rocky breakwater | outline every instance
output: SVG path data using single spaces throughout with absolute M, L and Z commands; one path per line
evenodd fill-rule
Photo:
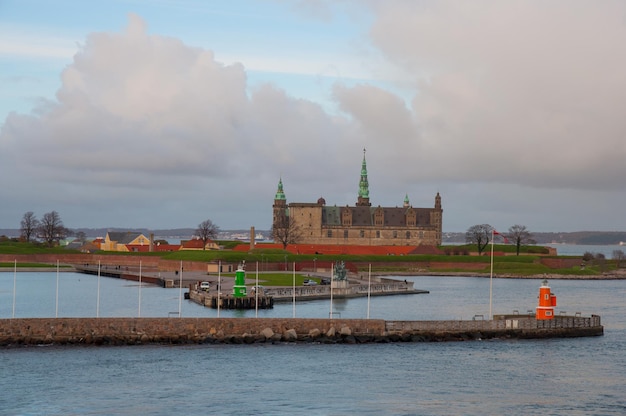
M 599 316 L 594 315 L 590 318 L 568 317 L 547 322 L 525 317 L 517 317 L 484 321 L 387 321 L 375 319 L 314 319 L 280 318 L 32 318 L 0 320 L 0 346 L 38 345 L 45 344 L 74 345 L 80 344 L 95 345 L 128 345 L 162 343 L 173 344 L 208 344 L 238 344 L 294 342 L 339 343 L 357 344 L 362 343 L 456 341 L 496 338 L 554 338 L 596 336 L 603 335 L 603 330 Z

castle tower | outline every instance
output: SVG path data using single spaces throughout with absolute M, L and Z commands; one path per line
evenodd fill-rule
M 283 188 L 282 178 L 280 178 L 277 191 L 275 197 L 273 207 L 273 228 L 282 227 L 286 224 L 286 220 L 288 215 L 287 209 L 287 203 L 285 194 Z
M 544 279 L 541 286 L 539 290 L 539 296 L 538 305 L 536 309 L 536 320 L 549 320 L 554 318 L 554 310 L 557 303 L 555 294 L 551 293 L 550 288 L 546 279 Z
M 403 203 L 403 207 L 406 208 L 408 208 L 410 205 L 410 203 L 408 195 L 409 194 L 405 194 L 405 198 Z
M 371 206 L 371 203 L 369 201 L 369 187 L 367 175 L 367 168 L 365 156 L 366 149 L 363 149 L 363 154 L 364 152 L 362 164 L 361 175 L 359 185 L 358 199 L 356 205 L 357 206 Z

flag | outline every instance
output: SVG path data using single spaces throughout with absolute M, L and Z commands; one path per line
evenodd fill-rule
M 497 235 L 501 236 L 503 239 L 505 244 L 508 244 L 509 242 L 506 236 L 498 232 L 494 229 L 493 228 L 493 232 L 494 236 Z

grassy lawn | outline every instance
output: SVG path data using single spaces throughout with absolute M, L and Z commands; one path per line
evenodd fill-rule
M 366 272 L 362 264 L 371 264 L 373 273 L 425 273 L 432 272 L 481 273 L 490 273 L 491 256 L 485 255 L 480 256 L 457 254 L 476 249 L 471 246 L 460 246 L 455 255 L 417 255 L 395 256 L 335 255 L 313 255 L 295 254 L 279 249 L 256 249 L 246 252 L 239 252 L 228 250 L 187 251 L 143 253 L 99 252 L 98 255 L 156 256 L 169 260 L 183 261 L 212 262 L 220 261 L 235 264 L 245 261 L 248 266 L 248 280 L 253 277 L 254 263 L 287 263 L 289 269 L 293 262 L 317 262 L 318 266 L 324 263 L 343 261 L 360 264 L 361 273 Z M 541 256 L 532 254 L 544 249 L 540 247 L 531 246 L 521 248 L 526 255 L 494 256 L 494 274 L 500 274 L 526 276 L 530 275 L 551 274 L 590 276 L 615 269 L 615 261 L 607 261 L 603 268 L 590 264 L 582 271 L 579 267 L 563 269 L 552 269 L 539 263 Z M 30 255 L 35 254 L 66 254 L 79 252 L 58 247 L 49 248 L 41 244 L 10 241 L 0 241 L 0 254 Z M 264 285 L 273 286 L 288 286 L 292 284 L 293 275 L 289 273 L 261 273 L 259 278 L 265 281 Z M 496 245 L 493 249 L 497 252 L 514 252 L 515 247 L 508 245 Z M 56 267 L 52 264 L 21 263 L 17 267 Z M 476 266 L 470 268 L 454 267 L 454 263 L 470 263 Z M 307 276 L 302 274 L 296 274 L 296 285 L 300 285 Z M 432 263 L 447 263 L 447 268 L 431 267 Z M 0 267 L 14 267 L 12 262 L 0 263 Z M 450 247 L 443 245 L 442 250 Z

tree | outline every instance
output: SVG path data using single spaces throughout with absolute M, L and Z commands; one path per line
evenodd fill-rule
M 621 250 L 615 250 L 612 252 L 612 256 L 613 260 L 615 260 L 616 267 L 619 268 L 621 267 L 621 263 L 625 258 L 625 253 Z
M 82 231 L 77 231 L 79 232 L 75 232 L 75 240 L 80 241 L 78 242 L 84 243 L 86 240 L 86 233 Z
M 526 226 L 520 225 L 514 225 L 508 229 L 508 233 L 507 238 L 511 240 L 516 246 L 516 254 L 519 256 L 521 245 L 534 244 L 537 242 L 532 238 L 532 234 L 526 229 Z
M 480 225 L 475 225 L 469 228 L 466 233 L 466 243 L 473 244 L 477 245 L 478 254 L 481 255 L 486 246 L 489 244 L 491 235 L 493 228 L 490 224 L 482 224 Z
M 49 247 L 53 246 L 55 242 L 58 244 L 60 240 L 66 237 L 69 232 L 64 226 L 59 214 L 55 211 L 44 214 L 38 228 L 39 236 Z
M 32 211 L 27 211 L 24 215 L 21 221 L 21 226 L 20 230 L 22 238 L 26 240 L 26 242 L 30 242 L 32 237 L 34 237 L 39 226 L 39 221 L 36 217 Z
M 300 240 L 302 236 L 302 232 L 299 226 L 295 222 L 289 221 L 289 216 L 283 215 L 278 217 L 273 226 L 271 232 L 272 236 L 275 241 L 280 242 L 283 246 L 285 250 L 288 244 L 296 244 Z
M 214 224 L 211 220 L 207 219 L 199 224 L 197 230 L 196 228 L 196 233 L 201 241 L 203 241 L 203 249 L 205 251 L 207 242 L 211 239 L 215 239 L 217 236 L 220 230 L 218 226 Z

